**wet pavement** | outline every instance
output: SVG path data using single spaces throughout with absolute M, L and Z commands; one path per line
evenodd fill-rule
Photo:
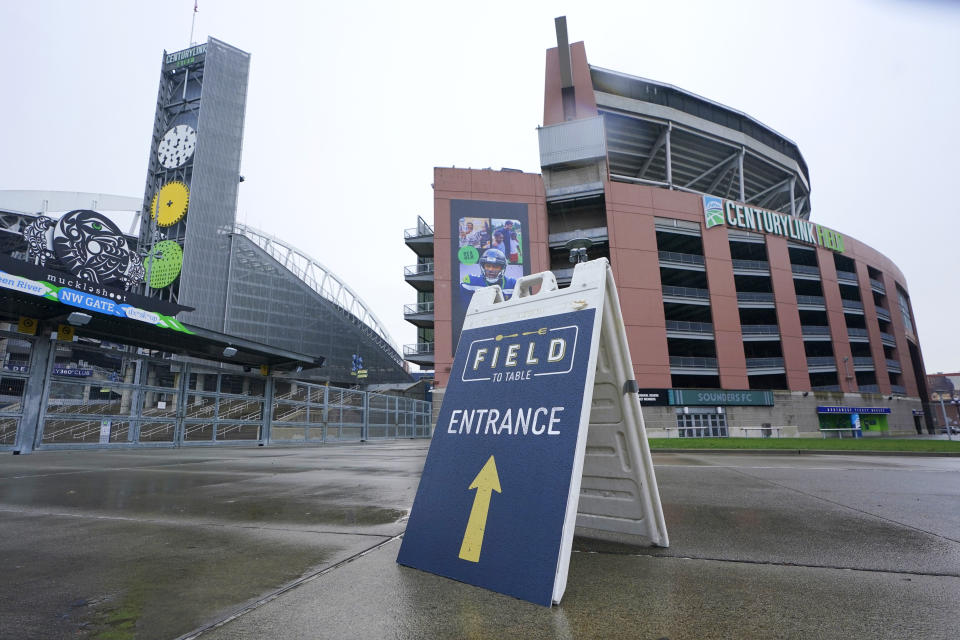
M 299 448 L 226 448 L 43 452 L 0 458 L 0 638 L 520 638 L 960 638 L 960 458 L 681 453 L 653 454 L 671 545 L 670 549 L 631 548 L 576 538 L 564 602 L 549 609 L 396 565 L 395 559 L 428 444 L 422 440 Z

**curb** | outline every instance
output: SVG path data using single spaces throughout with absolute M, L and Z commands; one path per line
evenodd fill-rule
M 960 457 L 960 452 L 920 452 L 898 451 L 874 451 L 866 450 L 860 451 L 793 449 L 708 449 L 686 448 L 650 448 L 652 454 L 661 453 L 737 454 L 789 455 L 841 455 L 864 456 L 911 457 Z

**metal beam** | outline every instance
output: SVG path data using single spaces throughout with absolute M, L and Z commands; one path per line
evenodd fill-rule
M 792 177 L 789 177 L 753 195 L 748 199 L 742 201 L 746 203 L 749 203 L 763 196 L 772 191 L 785 187 Z
M 796 180 L 795 176 L 791 176 L 790 183 L 789 193 L 790 205 L 790 212 L 791 216 L 796 216 L 795 191 L 795 186 Z
M 737 159 L 740 155 L 740 151 L 738 151 L 733 154 L 715 165 L 714 165 L 684 185 L 684 188 L 691 188 L 691 186 L 703 178 L 720 169 Z
M 666 171 L 668 187 L 673 190 L 672 169 L 671 134 L 673 126 L 673 122 L 669 122 L 668 125 L 665 147 L 666 151 Z
M 783 189 L 778 189 L 773 191 L 768 194 L 762 199 L 757 202 L 755 206 L 761 207 L 765 207 L 777 197 L 781 193 L 785 190 Z
M 650 149 L 647 159 L 634 177 L 640 178 L 644 175 L 661 147 L 665 144 L 668 134 L 669 129 L 665 126 Z
M 555 18 L 555 28 L 557 36 L 559 60 L 560 64 L 561 88 L 568 88 L 573 87 L 572 70 L 566 21 L 565 15 Z
M 711 194 L 715 193 L 715 189 L 726 176 L 731 173 L 732 168 L 733 167 L 729 166 L 722 171 L 719 171 L 716 177 L 706 190 L 707 193 Z
M 745 200 L 745 187 L 744 166 L 745 148 L 741 146 L 738 158 L 739 191 L 739 198 L 741 202 Z

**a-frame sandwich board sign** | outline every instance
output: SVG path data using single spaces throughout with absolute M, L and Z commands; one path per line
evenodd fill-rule
M 576 265 L 570 286 L 560 290 L 551 271 L 523 277 L 516 284 L 513 298 L 504 301 L 498 286 L 476 291 L 470 303 L 419 486 L 397 560 L 402 564 L 547 606 L 559 601 L 564 593 L 575 526 L 585 535 L 629 543 L 668 546 L 668 539 L 638 398 L 621 312 L 609 262 L 601 259 Z

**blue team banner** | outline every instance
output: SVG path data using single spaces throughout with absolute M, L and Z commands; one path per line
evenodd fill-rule
M 888 407 L 857 407 L 835 406 L 817 406 L 817 413 L 826 414 L 890 414 L 892 410 Z
M 463 331 L 398 559 L 399 563 L 547 606 L 551 604 L 574 462 L 596 310 L 589 309 Z

